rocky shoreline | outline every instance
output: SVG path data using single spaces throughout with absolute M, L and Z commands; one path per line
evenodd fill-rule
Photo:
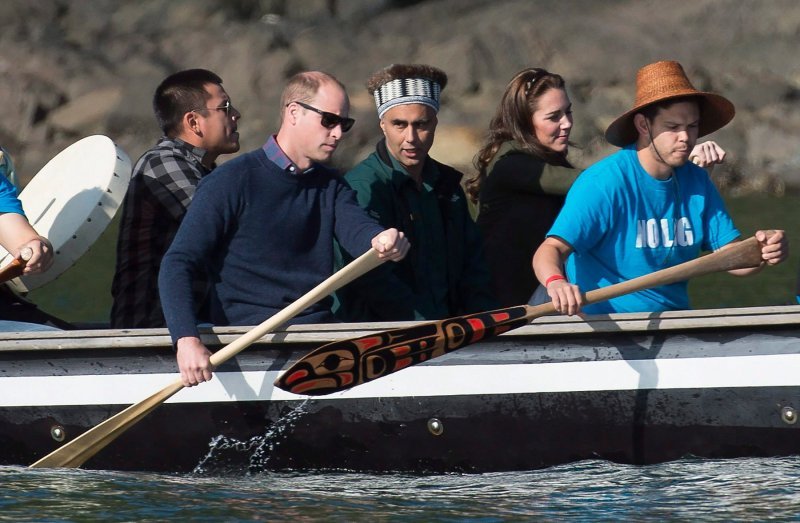
M 600 139 L 606 124 L 632 104 L 634 72 L 643 64 L 664 58 L 681 60 L 698 88 L 722 93 L 736 104 L 738 114 L 730 126 L 712 136 L 730 152 L 730 162 L 714 174 L 724 191 L 755 191 L 776 194 L 800 188 L 800 57 L 795 49 L 800 27 L 800 3 L 788 0 L 760 1 L 703 0 L 665 4 L 638 0 L 595 1 L 383 0 L 143 0 L 8 0 L 0 45 L 0 89 L 5 117 L 0 120 L 0 143 L 12 153 L 21 179 L 28 179 L 61 150 L 84 135 L 106 134 L 116 141 L 134 160 L 159 137 L 149 102 L 154 88 L 165 75 L 187 67 L 205 67 L 218 73 L 244 116 L 240 126 L 243 150 L 255 148 L 277 127 L 278 98 L 285 78 L 302 69 L 321 69 L 334 73 L 350 90 L 356 125 L 337 154 L 337 165 L 345 169 L 367 154 L 379 136 L 374 104 L 362 84 L 371 71 L 393 62 L 425 62 L 443 68 L 451 78 L 444 95 L 434 156 L 467 171 L 507 80 L 521 68 L 540 65 L 566 77 L 576 113 L 575 142 L 584 145 L 584 164 L 613 150 Z

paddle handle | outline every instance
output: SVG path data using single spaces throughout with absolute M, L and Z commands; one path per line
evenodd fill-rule
M 584 296 L 584 304 L 592 304 L 612 299 L 624 295 L 652 288 L 687 280 L 712 273 L 759 266 L 762 262 L 761 244 L 754 236 L 743 241 L 734 243 L 724 248 L 693 260 L 626 281 L 587 292 Z M 526 317 L 531 320 L 557 312 L 552 302 L 536 306 L 528 306 Z
M 10 280 L 22 275 L 25 267 L 26 263 L 25 261 L 18 258 L 14 258 L 14 259 L 0 270 L 0 283 L 4 283 Z
M 0 284 L 4 283 L 10 280 L 18 277 L 22 275 L 26 266 L 28 261 L 31 259 L 33 253 L 30 247 L 26 247 L 21 250 L 18 258 L 14 258 L 0 270 Z
M 210 358 L 210 362 L 213 367 L 217 367 L 243 350 L 266 334 L 276 329 L 295 316 L 310 306 L 369 271 L 382 264 L 386 260 L 380 258 L 374 247 L 369 250 L 311 290 L 294 302 L 220 350 L 214 353 Z

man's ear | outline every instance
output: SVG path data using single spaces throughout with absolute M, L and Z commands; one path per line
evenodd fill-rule
M 633 120 L 634 126 L 640 136 L 647 137 L 649 136 L 649 130 L 648 123 L 645 117 L 642 113 L 638 113 L 634 115 Z
M 192 133 L 201 137 L 202 133 L 199 123 L 199 119 L 194 111 L 191 111 L 184 114 L 182 121 L 185 133 Z
M 285 109 L 284 119 L 286 119 L 290 124 L 295 125 L 297 122 L 297 113 L 299 106 L 295 103 L 290 103 Z

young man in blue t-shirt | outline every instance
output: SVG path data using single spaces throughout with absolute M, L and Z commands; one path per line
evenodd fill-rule
M 565 205 L 543 244 L 533 256 L 534 271 L 559 312 L 572 315 L 582 309 L 582 292 L 621 282 L 696 258 L 703 251 L 715 251 L 739 239 L 740 235 L 727 212 L 721 197 L 705 171 L 688 160 L 698 138 L 720 129 L 733 118 L 735 111 L 732 103 L 720 95 L 698 91 L 693 87 L 678 62 L 658 62 L 641 68 L 637 76 L 637 93 L 634 108 L 615 120 L 606 131 L 606 140 L 624 149 L 588 168 L 578 179 L 569 192 Z M 635 312 L 689 309 L 687 282 L 680 282 L 627 295 L 583 308 L 588 313 Z M 763 244 L 762 255 L 764 264 L 777 264 L 788 256 L 785 232 L 778 231 L 767 239 L 765 230 L 755 234 Z M 698 151 L 705 157 L 695 159 L 701 165 L 712 165 L 719 160 L 713 147 Z M 737 275 L 749 275 L 762 268 L 729 271 Z

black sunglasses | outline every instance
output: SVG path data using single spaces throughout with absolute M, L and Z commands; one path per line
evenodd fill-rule
M 351 129 L 355 122 L 353 118 L 346 117 L 344 118 L 336 114 L 320 110 L 314 107 L 299 101 L 295 101 L 288 104 L 295 103 L 308 110 L 318 113 L 321 117 L 321 125 L 328 129 L 332 129 L 341 124 L 342 132 L 347 132 Z

